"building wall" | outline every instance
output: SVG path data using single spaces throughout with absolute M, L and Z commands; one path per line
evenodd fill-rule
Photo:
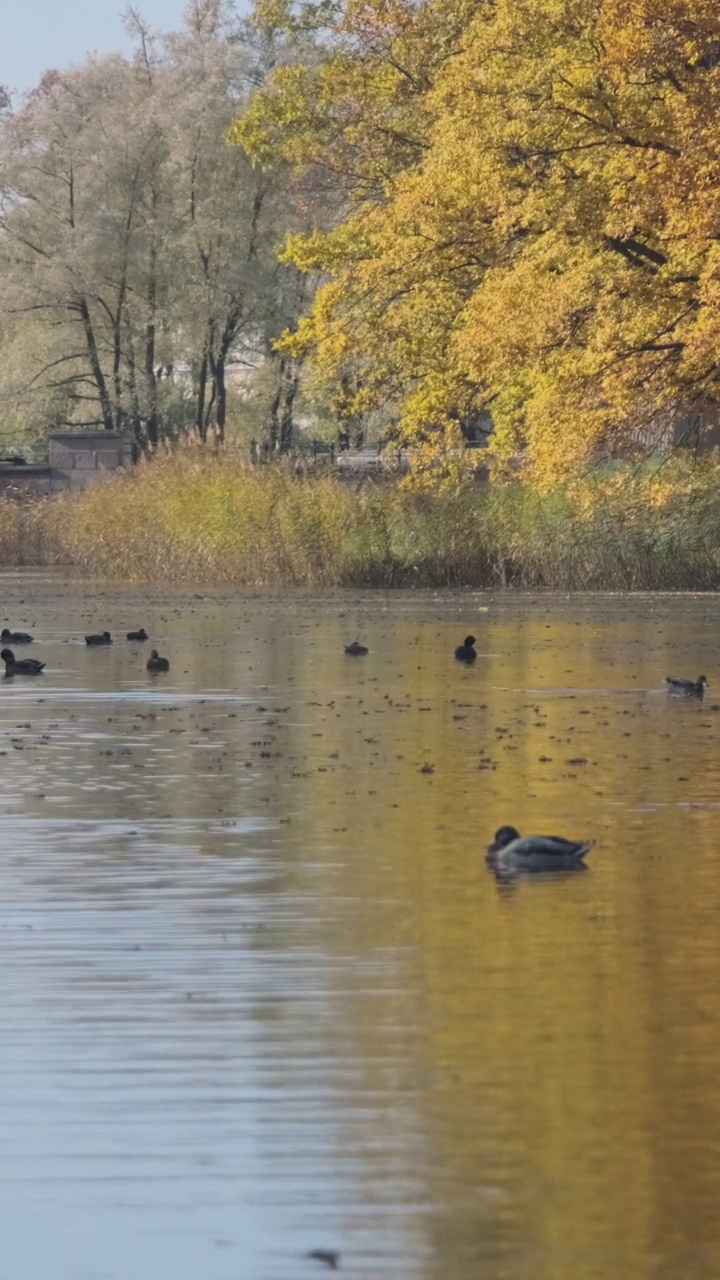
M 651 455 L 665 455 L 676 449 L 697 450 L 703 452 L 720 447 L 720 416 L 717 403 L 708 400 L 700 403 L 691 413 L 684 416 L 668 408 L 653 412 L 646 410 L 629 434 L 629 440 L 632 447 Z M 621 447 L 617 451 L 617 456 L 622 457 L 628 452 Z
M 104 474 L 130 464 L 132 460 L 132 442 L 129 433 L 101 431 L 88 432 L 56 432 L 49 437 L 49 460 L 51 469 L 67 476 L 67 488 L 84 488 L 98 481 Z
M 675 446 L 691 448 L 697 448 L 704 451 L 720 447 L 720 423 L 718 411 L 718 406 L 713 403 L 706 403 L 695 413 L 676 423 L 674 429 L 673 442 Z

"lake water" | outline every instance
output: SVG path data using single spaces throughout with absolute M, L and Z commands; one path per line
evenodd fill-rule
M 720 680 L 717 656 L 718 597 L 510 597 L 449 593 L 288 594 L 116 588 L 37 575 L 2 576 L 2 624 L 34 630 L 44 677 L 1 682 L 2 847 L 0 909 L 0 1274 L 10 1280 L 301 1280 L 330 1273 L 310 1252 L 337 1249 L 342 1274 L 421 1280 L 702 1280 L 720 1276 Z M 585 873 L 497 883 L 482 860 L 485 843 L 505 823 L 598 841 Z M 85 649 L 83 631 L 145 626 L 172 666 L 168 677 L 148 677 L 145 647 L 118 640 L 110 651 Z M 667 696 L 662 677 L 706 673 L 711 685 L 704 701 Z M 472 630 L 481 656 L 471 670 L 452 661 L 453 647 Z M 342 645 L 360 635 L 371 651 L 364 659 L 345 658 Z

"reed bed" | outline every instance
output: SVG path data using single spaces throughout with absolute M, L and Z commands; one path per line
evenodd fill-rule
M 110 478 L 87 492 L 31 505 L 0 501 L 0 564 L 66 565 L 93 575 L 136 581 L 201 581 L 253 586 L 429 586 L 524 587 L 572 590 L 714 590 L 720 586 L 720 467 L 674 462 L 656 473 L 634 474 L 628 469 L 584 479 L 545 494 L 515 482 L 494 486 L 471 486 L 430 496 L 393 483 L 351 485 L 331 477 L 302 477 L 280 466 L 255 469 L 215 455 L 188 453 L 159 458 Z

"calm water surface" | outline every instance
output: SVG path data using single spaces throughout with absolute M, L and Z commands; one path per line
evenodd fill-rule
M 720 598 L 496 597 L 442 593 L 287 595 L 115 589 L 40 576 L 3 578 L 2 625 L 33 628 L 48 669 L 40 681 L 14 679 L 0 689 L 2 851 L 0 913 L 0 1275 L 11 1280 L 301 1280 L 328 1273 L 307 1251 L 339 1249 L 342 1274 L 425 1280 L 672 1280 L 720 1276 Z M 598 840 L 587 873 L 498 884 L 483 864 L 483 845 L 503 822 Z M 167 678 L 146 676 L 147 646 L 117 642 L 111 650 L 88 651 L 78 640 L 89 627 L 120 632 L 143 623 L 172 666 Z M 704 702 L 669 697 L 661 689 L 664 674 L 699 675 L 711 680 Z M 452 649 L 469 629 L 480 638 L 473 670 L 452 662 Z M 371 648 L 367 659 L 345 659 L 341 647 L 359 634 Z

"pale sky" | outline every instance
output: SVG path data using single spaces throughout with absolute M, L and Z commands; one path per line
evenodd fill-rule
M 120 16 L 125 0 L 0 0 L 0 83 L 16 93 L 32 88 L 47 68 L 63 68 L 73 63 L 81 62 L 88 53 L 103 54 L 128 48 L 128 41 Z M 136 0 L 136 6 L 152 27 L 158 30 L 178 30 L 181 25 L 187 0 Z M 251 6 L 249 0 L 238 8 Z

